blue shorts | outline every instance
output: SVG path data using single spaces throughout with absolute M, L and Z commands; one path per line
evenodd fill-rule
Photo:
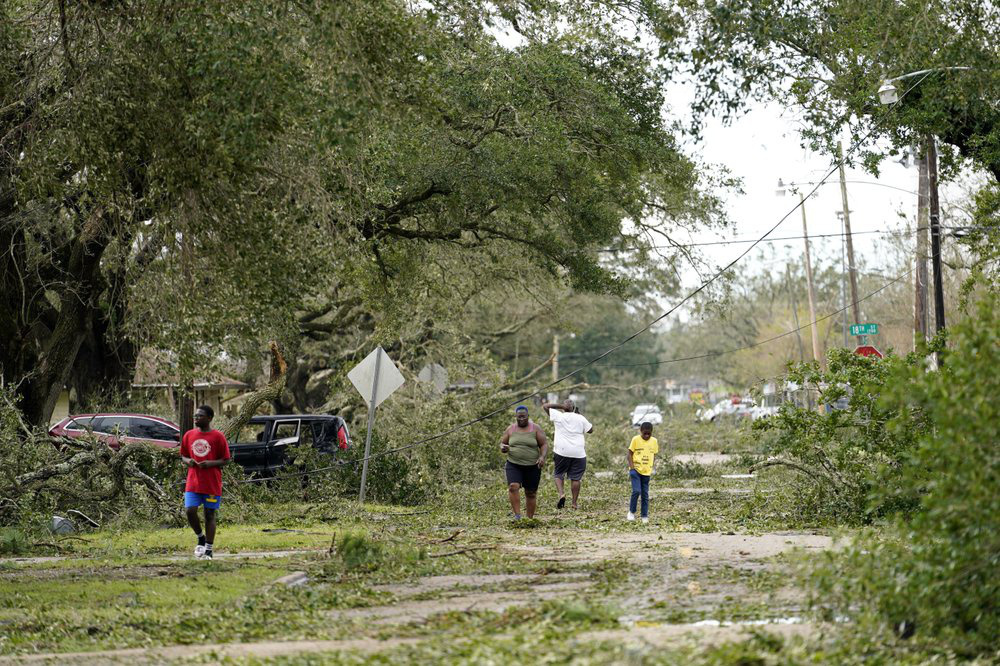
M 218 509 L 221 502 L 221 496 L 194 492 L 184 492 L 184 504 L 185 508 L 204 506 L 205 508 L 214 510 Z

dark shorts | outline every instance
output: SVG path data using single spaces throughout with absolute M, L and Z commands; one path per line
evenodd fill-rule
M 508 461 L 505 467 L 506 479 L 508 484 L 517 483 L 527 492 L 535 492 L 539 488 L 541 473 L 541 469 L 536 465 L 520 465 Z
M 586 469 L 586 458 L 577 458 L 565 457 L 558 454 L 554 454 L 554 478 L 563 478 L 567 477 L 571 480 L 577 481 L 581 480 Z

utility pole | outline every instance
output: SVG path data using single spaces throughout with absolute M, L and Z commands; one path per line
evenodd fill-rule
M 553 338 L 552 365 L 552 381 L 554 385 L 559 379 L 559 335 L 554 333 Z M 548 398 L 548 402 L 558 402 L 558 392 L 550 391 Z
M 846 285 L 848 269 L 847 271 L 846 250 L 845 236 L 842 232 L 841 241 L 841 265 L 842 273 L 840 283 L 840 297 L 843 304 L 842 315 L 842 326 L 843 344 L 844 348 L 848 348 L 849 344 L 849 339 L 848 335 L 849 327 L 849 311 L 847 297 L 847 289 Z M 843 215 L 842 211 L 837 211 L 837 218 L 841 222 L 843 230 Z
M 927 264 L 928 252 L 929 185 L 928 170 L 928 154 L 925 146 L 918 159 L 918 187 L 917 232 L 915 256 L 914 333 L 914 352 L 928 339 L 928 268 Z
M 820 349 L 816 319 L 817 321 L 815 306 L 815 296 L 808 235 L 806 216 L 805 198 L 800 192 L 800 203 L 802 218 L 805 255 L 805 263 L 808 291 L 808 297 L 810 316 L 810 325 L 814 359 L 819 365 L 822 370 L 824 366 Z
M 837 147 L 837 157 L 839 164 L 839 172 L 842 200 L 844 229 L 846 243 L 852 312 L 854 319 L 854 323 L 859 324 L 863 323 L 860 318 L 857 285 L 857 273 L 855 264 L 848 201 L 842 145 L 838 140 Z M 863 338 L 858 335 L 858 345 L 863 344 Z
M 928 136 L 927 142 L 928 181 L 929 189 L 929 213 L 932 269 L 933 273 L 934 291 L 935 334 L 941 333 L 945 328 L 945 316 L 941 259 L 940 216 L 938 188 L 938 161 L 935 140 L 933 136 Z M 938 363 L 940 368 L 940 354 L 938 354 Z
M 790 264 L 786 264 L 785 279 L 785 286 L 788 291 L 791 303 L 796 336 L 800 359 L 801 363 L 805 360 L 803 343 L 800 331 L 800 325 L 797 310 L 797 303 L 795 297 L 794 291 L 791 287 L 789 279 L 790 271 Z
M 553 345 L 552 378 L 553 383 L 559 379 L 559 337 L 557 333 L 553 337 Z

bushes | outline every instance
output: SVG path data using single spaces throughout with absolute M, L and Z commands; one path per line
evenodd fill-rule
M 880 360 L 857 356 L 844 348 L 829 352 L 829 369 L 822 373 L 813 363 L 792 365 L 788 378 L 802 385 L 819 387 L 820 405 L 846 404 L 846 408 L 817 410 L 786 404 L 776 416 L 753 423 L 765 453 L 776 457 L 755 467 L 781 465 L 800 471 L 799 482 L 812 487 L 811 494 L 819 500 L 815 505 L 820 517 L 830 517 L 847 524 L 862 524 L 896 510 L 910 510 L 916 506 L 916 495 L 902 490 L 902 475 L 918 436 L 928 430 L 928 421 L 918 412 L 906 421 L 893 420 L 900 414 L 898 406 L 880 401 L 898 380 L 900 372 L 922 368 L 922 357 L 913 354 L 903 358 L 890 355 Z M 873 489 L 890 490 L 873 497 Z
M 392 447 L 385 438 L 376 433 L 372 436 L 371 455 L 378 456 L 369 460 L 366 492 L 367 500 L 383 503 L 409 505 L 420 503 L 428 495 L 428 488 L 421 480 L 418 469 L 407 452 L 385 453 Z M 359 462 L 333 470 L 330 477 L 330 490 L 342 497 L 356 498 L 360 487 L 363 464 Z M 363 432 L 355 444 L 354 453 L 350 459 L 362 459 L 364 455 Z
M 858 615 L 882 628 L 906 620 L 916 627 L 917 638 L 933 636 L 935 644 L 962 654 L 985 654 L 996 649 L 996 638 L 1000 633 L 1000 376 L 1000 309 L 994 297 L 980 303 L 975 314 L 949 331 L 953 342 L 942 371 L 928 373 L 915 366 L 896 368 L 882 405 L 898 414 L 886 428 L 891 432 L 921 432 L 912 450 L 904 459 L 897 486 L 877 490 L 877 501 L 885 505 L 903 498 L 919 497 L 918 511 L 900 516 L 891 538 L 864 537 L 852 550 L 833 559 L 821 576 L 820 597 L 833 599 L 838 612 L 849 613 L 858 608 Z M 928 421 L 934 428 L 922 427 Z
M 799 366 L 792 371 L 795 381 L 824 386 L 822 402 L 847 397 L 847 409 L 822 414 L 804 409 L 785 408 L 779 416 L 755 426 L 772 434 L 768 451 L 802 472 L 801 483 L 812 487 L 817 512 L 826 511 L 844 523 L 870 523 L 879 518 L 892 519 L 887 531 L 862 533 L 844 552 L 828 555 L 828 561 L 809 575 L 815 583 L 815 604 L 835 615 L 851 617 L 859 626 L 886 635 L 893 628 L 905 635 L 915 628 L 915 639 L 935 650 L 967 656 L 991 654 L 1000 631 L 1000 373 L 1000 306 L 995 295 L 987 295 L 962 322 L 948 331 L 951 341 L 942 369 L 928 372 L 920 357 L 890 358 L 875 362 L 843 352 L 831 353 L 829 373 L 820 373 L 812 366 Z

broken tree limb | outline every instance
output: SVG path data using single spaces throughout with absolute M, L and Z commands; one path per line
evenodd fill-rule
M 240 429 L 254 416 L 261 405 L 274 401 L 280 397 L 286 385 L 288 367 L 276 341 L 271 341 L 269 345 L 271 357 L 269 380 L 265 386 L 250 394 L 235 418 L 223 425 L 220 429 L 225 436 L 227 441 L 233 441 L 238 434 Z
M 455 531 L 449 536 L 441 539 L 431 540 L 426 543 L 433 544 L 438 544 L 450 542 L 454 540 L 461 534 L 466 530 L 460 529 Z
M 141 471 L 132 459 L 137 455 L 156 450 L 152 445 L 136 443 L 127 444 L 116 451 L 101 442 L 93 440 L 90 451 L 76 453 L 66 460 L 15 477 L 11 492 L 30 490 L 58 492 L 79 501 L 91 501 L 102 502 L 112 500 L 122 493 L 129 482 L 134 481 L 143 485 L 154 499 L 161 502 L 166 498 L 166 494 L 156 481 Z M 71 488 L 59 482 L 75 472 L 89 473 L 95 478 L 110 481 L 110 488 L 94 491 L 79 487 Z M 100 474 L 94 474 L 95 469 L 102 470 Z
M 834 488 L 837 489 L 838 485 L 831 477 L 826 474 L 802 464 L 789 460 L 777 458 L 772 458 L 753 465 L 749 468 L 749 472 L 753 473 L 763 468 L 775 466 L 785 466 L 811 477 L 823 479 Z
M 52 465 L 46 466 L 34 471 L 23 474 L 15 478 L 14 485 L 21 488 L 59 476 L 69 474 L 86 464 L 93 464 L 96 460 L 95 454 L 91 452 L 82 452 L 74 455 L 66 461 Z

